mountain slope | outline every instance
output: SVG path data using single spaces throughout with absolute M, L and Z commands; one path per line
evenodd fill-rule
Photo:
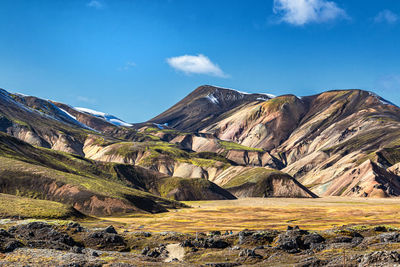
M 87 133 L 93 132 L 84 126 L 79 122 L 71 118 L 67 114 L 50 103 L 41 101 L 37 99 L 27 97 L 28 101 L 24 103 L 18 102 L 23 99 L 21 96 L 8 93 L 8 92 L 0 88 L 0 130 L 27 142 L 34 145 L 82 155 L 82 145 Z M 32 108 L 37 107 L 38 109 Z
M 55 201 L 71 205 L 82 213 L 93 215 L 110 215 L 116 213 L 121 213 L 137 211 L 158 212 L 165 211 L 169 208 L 184 207 L 180 203 L 170 201 L 140 190 L 143 183 L 139 178 L 146 180 L 155 178 L 153 174 L 147 174 L 143 172 L 138 172 L 130 166 L 98 163 L 73 155 L 40 148 L 36 148 L 24 142 L 0 132 L 0 192 L 10 194 Z M 136 172 L 136 176 L 131 174 Z

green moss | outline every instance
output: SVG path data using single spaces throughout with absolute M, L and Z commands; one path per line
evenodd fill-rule
M 16 196 L 5 194 L 0 194 L 0 217 L 11 217 L 34 218 L 61 219 L 67 218 L 78 214 L 73 210 L 72 207 L 56 202 L 44 200 L 40 200 L 23 197 Z
M 243 145 L 228 141 L 224 141 L 220 140 L 218 142 L 220 146 L 226 150 L 239 150 L 252 151 L 263 152 L 263 150 L 259 148 L 255 148 L 249 147 Z
M 375 161 L 375 160 L 377 156 L 376 157 L 376 152 L 372 152 L 370 153 L 365 155 L 356 161 L 356 165 L 358 166 L 362 164 L 363 163 L 368 160 Z
M 171 177 L 160 180 L 158 185 L 158 189 L 160 196 L 173 199 L 173 196 L 169 196 L 170 192 L 176 189 L 181 189 L 190 192 L 197 196 L 191 196 L 195 199 L 203 199 L 202 194 L 206 189 L 210 187 L 210 182 L 205 179 L 201 178 L 189 178 Z
M 287 96 L 282 96 L 274 98 L 271 99 L 262 103 L 261 106 L 265 109 L 270 112 L 275 112 L 281 109 L 282 106 L 287 103 L 291 104 L 295 102 L 296 97 L 294 96 L 289 95 Z
M 285 174 L 277 170 L 272 169 L 260 168 L 262 167 L 258 168 L 254 168 L 247 171 L 245 171 L 239 174 L 234 177 L 227 183 L 222 187 L 227 188 L 231 188 L 240 186 L 246 183 L 257 183 L 261 180 L 273 174 L 283 175 Z
M 148 127 L 143 130 L 143 133 L 147 133 L 151 134 L 160 132 L 165 133 L 176 135 L 186 135 L 190 133 L 181 132 L 177 130 L 173 129 L 162 129 L 155 127 Z
M 397 123 L 399 122 L 398 120 L 388 116 L 376 115 L 371 115 L 367 117 L 367 118 L 375 120 L 381 122 L 388 123 L 393 122 Z
M 396 132 L 390 132 L 384 129 L 377 129 L 361 134 L 355 136 L 350 139 L 335 146 L 324 149 L 322 150 L 327 153 L 336 152 L 344 150 L 349 152 L 359 150 L 364 148 L 365 149 L 369 148 L 370 149 L 375 149 L 379 148 L 379 141 L 383 142 L 386 141 L 393 140 L 393 136 L 400 134 Z M 374 145 L 377 147 L 370 147 L 370 145 Z
M 390 165 L 393 165 L 399 162 L 400 162 L 400 147 L 391 147 L 387 148 L 384 148 L 377 151 L 372 152 L 364 156 L 358 160 L 356 162 L 357 165 L 360 165 L 367 160 L 370 160 L 374 162 L 384 162 Z
M 391 165 L 393 165 L 399 162 L 400 162 L 400 147 L 393 147 L 391 148 L 385 148 L 376 153 L 378 154 L 378 156 L 382 157 Z

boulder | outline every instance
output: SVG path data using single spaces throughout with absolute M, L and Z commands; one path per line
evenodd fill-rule
M 400 254 L 396 251 L 376 251 L 365 255 L 361 257 L 360 262 L 358 266 L 360 267 L 369 266 L 393 266 L 395 262 L 396 263 L 400 263 Z

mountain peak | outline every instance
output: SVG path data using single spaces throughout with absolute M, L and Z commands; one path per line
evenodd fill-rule
M 149 121 L 160 124 L 167 124 L 172 127 L 181 130 L 197 131 L 201 127 L 209 124 L 220 115 L 225 112 L 241 105 L 257 101 L 265 101 L 275 97 L 267 94 L 251 94 L 231 89 L 213 86 L 211 85 L 204 85 L 197 88 L 176 104 L 166 111 Z

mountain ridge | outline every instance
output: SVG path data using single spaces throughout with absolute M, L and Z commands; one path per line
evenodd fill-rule
M 21 174 L 8 165 L 0 165 L 0 180 L 4 185 L 1 193 L 24 192 L 24 196 L 32 196 L 60 202 L 66 205 L 73 204 L 75 209 L 86 214 L 148 211 L 153 212 L 167 211 L 170 207 L 184 207 L 164 199 L 180 200 L 230 199 L 240 197 L 309 197 L 326 196 L 391 197 L 400 195 L 400 179 L 396 167 L 400 162 L 400 109 L 388 101 L 371 92 L 358 89 L 344 90 L 332 90 L 309 96 L 300 97 L 290 94 L 273 97 L 267 94 L 250 94 L 230 89 L 206 85 L 199 87 L 164 112 L 147 122 L 131 124 L 119 123 L 113 124 L 110 117 L 98 112 L 74 108 L 67 104 L 43 99 L 0 91 L 0 131 L 4 132 L 3 156 L 9 163 L 27 170 Z M 122 183 L 121 192 L 131 192 L 124 197 L 116 193 L 110 196 L 103 187 L 87 188 L 80 182 L 89 177 L 108 185 L 110 176 Z M 65 193 L 72 189 L 81 192 L 76 196 L 84 196 L 86 206 L 79 202 L 66 202 Z M 5 177 L 10 172 L 16 173 L 20 182 L 13 182 Z M 24 186 L 32 184 L 33 178 L 43 182 L 42 188 Z M 58 175 L 38 177 L 34 174 L 41 171 L 47 173 L 53 172 Z M 64 173 L 69 173 L 69 180 L 63 180 Z M 22 143 L 16 144 L 12 138 L 18 138 Z M 29 150 L 24 142 L 34 145 Z M 361 181 L 357 185 L 351 181 Z M 38 161 L 42 156 L 44 161 Z

